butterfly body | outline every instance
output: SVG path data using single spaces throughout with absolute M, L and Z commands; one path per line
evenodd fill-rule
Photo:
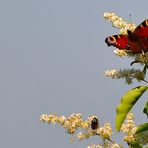
M 121 50 L 123 50 L 127 52 L 137 53 L 146 52 L 148 51 L 148 19 L 147 19 L 138 26 L 136 28 L 133 32 L 129 30 L 127 30 L 127 34 L 125 34 L 113 35 L 106 38 L 105 41 L 106 42 L 108 46 L 112 46 L 116 47 Z

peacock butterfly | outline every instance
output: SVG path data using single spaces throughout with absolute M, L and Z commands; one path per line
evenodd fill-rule
M 126 52 L 137 53 L 147 52 L 148 50 L 148 19 L 147 19 L 143 22 L 138 26 L 137 26 L 133 32 L 129 30 L 127 30 L 127 34 L 125 34 L 113 35 L 106 38 L 105 41 L 108 46 L 113 46 L 118 48 L 118 49 L 126 51 Z

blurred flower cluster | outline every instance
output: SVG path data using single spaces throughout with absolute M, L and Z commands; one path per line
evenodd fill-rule
M 137 81 L 146 81 L 144 80 L 145 76 L 145 73 L 142 71 L 138 69 L 130 68 L 132 69 L 122 69 L 118 70 L 112 69 L 114 70 L 108 70 L 105 72 L 105 76 L 107 77 L 111 77 L 113 79 L 125 79 L 125 83 L 128 84 L 132 84 L 133 80 L 133 79 L 137 79 Z
M 122 125 L 121 130 L 124 134 L 125 136 L 124 137 L 124 141 L 126 141 L 128 143 L 133 143 L 137 140 L 135 136 L 135 131 L 136 133 L 137 128 L 134 122 L 134 115 L 131 113 L 129 113 L 126 118 L 125 123 Z
M 123 57 L 127 56 L 126 57 L 134 59 L 134 61 L 130 63 L 132 64 L 137 63 L 141 64 L 144 68 L 142 70 L 140 69 L 133 69 L 135 68 L 128 69 L 112 70 L 108 70 L 105 72 L 105 76 L 108 77 L 119 79 L 124 79 L 127 85 L 128 84 L 132 84 L 134 78 L 135 79 L 139 82 L 142 81 L 148 82 L 146 81 L 145 80 L 145 76 L 147 67 L 148 59 L 148 53 L 133 54 L 133 53 L 126 52 L 126 48 L 125 50 L 120 50 L 116 48 L 114 51 L 114 53 L 116 56 Z M 134 23 L 131 22 L 127 23 L 121 17 L 114 13 L 110 12 L 108 13 L 104 13 L 103 16 L 104 18 L 110 22 L 111 22 L 113 27 L 119 28 L 120 32 L 120 34 L 127 34 L 127 30 L 134 31 L 136 27 Z

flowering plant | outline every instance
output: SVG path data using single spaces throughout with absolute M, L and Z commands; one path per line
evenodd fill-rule
M 68 134 L 72 135 L 71 142 L 76 140 L 81 141 L 89 138 L 93 136 L 100 136 L 101 142 L 96 145 L 91 145 L 86 148 L 124 148 L 121 144 L 116 143 L 112 138 L 113 132 L 111 125 L 109 122 L 102 124 L 96 115 L 92 115 L 85 120 L 83 118 L 81 113 L 74 113 L 68 117 L 63 116 L 59 116 L 56 114 L 42 114 L 40 117 L 40 121 L 49 123 L 50 124 L 57 124 L 64 128 Z M 139 86 L 128 91 L 121 99 L 121 103 L 117 106 L 116 111 L 117 112 L 116 117 L 115 126 L 117 131 L 121 131 L 123 134 L 123 140 L 127 143 L 128 147 L 138 148 L 142 148 L 144 145 L 148 144 L 148 123 L 145 123 L 139 126 L 135 124 L 134 119 L 134 115 L 130 111 L 135 104 L 140 98 L 148 89 L 148 86 Z M 121 78 L 125 79 L 126 84 L 132 84 L 134 79 L 141 81 L 147 82 L 145 78 L 147 68 L 148 54 L 146 53 L 135 54 L 129 53 L 123 50 L 116 49 L 114 52 L 116 56 L 122 57 L 127 56 L 135 60 L 131 64 L 135 63 L 136 60 L 143 66 L 142 70 L 133 68 L 129 69 L 112 70 L 108 70 L 105 72 L 105 76 L 110 77 L 114 79 L 121 79 Z M 121 34 L 127 34 L 127 30 L 133 31 L 137 27 L 132 23 L 126 23 L 122 18 L 118 16 L 114 13 L 104 13 L 103 17 L 112 23 L 113 26 L 119 28 Z M 143 112 L 148 116 L 148 101 L 144 108 Z M 80 132 L 77 133 L 78 129 Z

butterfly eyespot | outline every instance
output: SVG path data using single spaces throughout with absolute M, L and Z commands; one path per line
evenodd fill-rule
M 116 38 L 112 36 L 108 38 L 110 42 L 115 42 L 116 40 Z
M 106 38 L 105 42 L 109 45 L 116 44 L 116 38 L 112 36 L 111 36 L 107 38 Z

